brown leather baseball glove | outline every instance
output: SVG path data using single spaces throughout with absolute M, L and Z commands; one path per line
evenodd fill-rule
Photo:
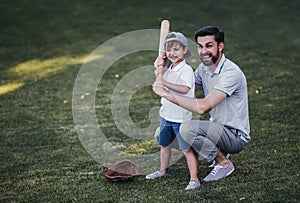
M 106 179 L 113 182 L 123 181 L 126 181 L 133 180 L 136 175 L 137 177 L 138 173 L 138 167 L 129 160 L 123 160 L 118 162 L 117 162 L 110 168 L 108 170 L 105 174 Z

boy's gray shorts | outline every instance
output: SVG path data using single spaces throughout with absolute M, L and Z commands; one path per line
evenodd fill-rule
M 204 160 L 208 162 L 212 161 L 217 155 L 221 151 L 225 155 L 229 153 L 232 154 L 237 153 L 243 150 L 247 143 L 241 138 L 241 132 L 233 128 L 226 127 L 217 123 L 209 121 L 192 120 L 190 121 L 186 121 L 182 123 L 180 129 L 180 133 L 184 140 L 192 147 L 196 154 Z

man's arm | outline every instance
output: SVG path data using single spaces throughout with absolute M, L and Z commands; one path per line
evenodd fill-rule
M 176 94 L 172 94 L 172 93 L 164 89 L 162 83 L 160 82 L 155 82 L 153 85 L 153 91 L 158 95 L 190 111 L 196 112 L 201 115 L 206 113 L 210 111 L 213 108 L 224 100 L 225 100 L 227 95 L 225 93 L 218 90 L 214 90 L 208 94 L 205 98 L 201 99 L 185 97 Z

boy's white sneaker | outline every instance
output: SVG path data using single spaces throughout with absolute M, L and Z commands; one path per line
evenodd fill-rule
M 154 179 L 162 177 L 168 177 L 171 175 L 168 173 L 162 173 L 159 171 L 157 171 L 151 174 L 148 174 L 146 177 L 146 179 Z
M 199 181 L 191 180 L 185 189 L 186 190 L 193 190 L 199 187 L 201 186 L 199 185 L 201 185 Z

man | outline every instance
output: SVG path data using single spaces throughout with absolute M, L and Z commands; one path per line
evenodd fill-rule
M 198 48 L 198 53 L 202 62 L 195 72 L 195 82 L 197 86 L 202 86 L 205 98 L 187 98 L 167 91 L 159 80 L 153 84 L 153 91 L 160 96 L 188 110 L 203 114 L 209 113 L 211 117 L 209 121 L 192 120 L 183 122 L 180 128 L 180 134 L 191 147 L 183 150 L 185 155 L 190 173 L 190 181 L 185 190 L 195 189 L 201 186 L 198 177 L 198 161 L 197 156 L 208 162 L 214 160 L 216 164 L 211 172 L 204 179 L 204 181 L 215 181 L 230 175 L 234 170 L 233 164 L 226 156 L 228 153 L 233 154 L 242 151 L 246 145 L 250 140 L 250 129 L 248 111 L 248 105 L 247 86 L 246 79 L 243 73 L 237 65 L 225 57 L 223 52 L 224 48 L 224 32 L 218 28 L 213 26 L 207 26 L 195 32 L 195 38 Z M 156 61 L 158 64 L 164 64 L 165 60 L 162 58 Z

